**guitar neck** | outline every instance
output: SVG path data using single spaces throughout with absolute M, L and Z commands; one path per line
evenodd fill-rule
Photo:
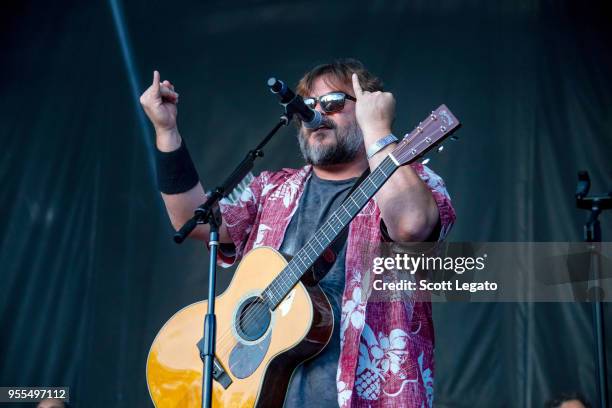
M 263 298 L 271 309 L 275 308 L 291 290 L 325 250 L 342 232 L 395 171 L 399 167 L 389 155 L 379 165 L 344 201 L 342 205 L 332 212 L 324 224 L 319 228 L 311 239 L 298 251 L 285 268 L 270 284 L 262 293 Z

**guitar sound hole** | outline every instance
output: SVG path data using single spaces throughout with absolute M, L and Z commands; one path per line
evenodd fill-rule
M 235 323 L 238 334 L 244 339 L 248 341 L 255 341 L 265 334 L 270 324 L 271 318 L 271 312 L 261 298 L 256 296 L 253 296 L 242 303 L 238 309 L 237 320 Z

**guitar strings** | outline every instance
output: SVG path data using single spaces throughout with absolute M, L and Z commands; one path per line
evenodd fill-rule
M 233 337 L 233 330 L 228 329 L 217 342 L 220 350 L 217 354 L 226 357 L 233 347 L 239 341 Z M 397 168 L 390 159 L 387 164 L 391 164 L 389 176 L 384 171 L 384 160 L 379 166 L 381 172 L 374 172 L 367 178 L 363 181 L 369 180 L 377 191 L 382 185 L 377 185 L 385 181 Z M 266 312 L 267 305 L 260 303 L 258 305 L 248 310 L 241 324 L 249 324 L 256 319 L 261 312 Z M 332 226 L 333 224 L 332 218 L 335 214 L 337 221 L 343 222 L 336 213 L 340 213 L 340 207 L 332 213 L 329 218 L 330 222 L 326 222 L 315 235 L 316 237 L 321 231 L 326 237 L 325 231 L 328 227 L 333 234 L 338 234 Z M 309 240 L 307 244 L 303 247 L 293 259 L 297 259 L 301 261 L 304 267 L 308 266 L 298 256 L 308 245 L 313 249 L 312 244 L 312 240 Z M 367 194 L 361 190 L 361 186 L 355 191 L 360 191 L 364 196 L 368 198 L 359 210 L 364 207 L 374 194 Z M 382 180 L 374 180 L 382 174 Z M 284 300 L 289 292 L 278 302 L 280 303 Z M 228 338 L 235 341 L 228 343 L 227 340 Z M 284 281 L 289 283 L 289 280 Z M 355 200 L 352 201 L 356 204 Z M 352 215 L 350 219 L 354 217 Z
M 228 356 L 232 349 L 238 341 L 233 335 L 233 330 L 229 329 L 223 333 L 222 337 L 217 342 L 219 349 L 218 355 Z M 384 171 L 385 160 L 378 166 L 379 172 L 374 172 L 363 181 L 370 181 L 373 185 L 376 191 L 380 188 L 379 183 L 386 180 L 393 172 L 397 168 L 391 160 L 387 161 L 393 165 L 388 176 Z M 243 325 L 249 324 L 259 317 L 258 315 L 265 313 L 267 308 L 265 304 L 259 303 L 252 308 L 247 310 L 246 315 L 242 321 Z M 338 216 L 344 204 L 331 214 L 329 218 L 330 222 L 326 222 L 316 234 L 315 232 L 315 238 L 320 232 L 327 237 L 326 229 L 330 229 L 332 231 L 327 231 L 337 235 L 337 233 L 332 226 L 333 222 L 332 217 L 336 216 L 336 219 L 342 223 L 342 219 Z M 312 244 L 312 240 L 309 240 L 293 259 L 298 259 L 305 267 L 307 266 L 299 256 L 308 245 L 313 249 Z M 364 196 L 368 198 L 363 205 L 360 206 L 359 210 L 364 207 L 374 194 L 366 194 L 362 189 L 361 185 L 355 192 L 360 191 Z M 278 303 L 280 304 L 290 292 L 289 290 Z M 380 177 L 379 175 L 383 175 L 382 180 L 373 180 Z M 349 223 L 354 217 L 354 215 L 349 217 Z M 235 341 L 228 342 L 228 338 Z M 285 283 L 290 282 L 290 280 L 285 280 Z M 357 204 L 354 199 L 352 200 Z M 343 209 L 347 212 L 346 208 Z M 353 195 L 352 193 L 349 197 Z
M 380 172 L 375 171 L 364 180 L 364 186 L 366 181 L 370 181 L 377 191 L 382 185 L 378 185 L 378 184 L 387 180 L 398 166 L 396 166 L 388 157 L 380 163 L 376 170 Z M 238 341 L 234 336 L 233 330 L 228 329 L 217 342 L 220 350 L 217 354 L 227 357 Z M 265 304 L 260 303 L 247 311 L 246 315 L 242 321 L 243 326 L 244 325 L 250 324 L 267 310 L 269 310 Z M 326 222 L 319 231 L 326 236 L 325 230 L 328 226 L 332 233 L 336 235 L 336 231 L 332 227 L 333 224 Z M 367 204 L 374 194 L 366 194 L 362 189 L 361 185 L 355 192 L 355 196 L 358 191 L 365 195 L 368 199 L 360 209 Z M 338 214 L 340 213 L 344 205 L 344 204 L 331 214 L 329 218 L 330 220 L 335 216 L 341 223 L 342 221 Z M 307 267 L 299 257 L 300 253 L 309 245 L 313 248 L 311 244 L 312 240 L 309 240 L 293 259 L 298 259 Z M 408 138 L 407 143 L 408 144 L 413 141 L 420 132 L 422 132 L 422 128 L 417 128 L 418 132 Z M 384 170 L 385 165 L 389 165 L 390 163 L 389 175 L 386 174 Z M 278 303 L 282 302 L 290 291 L 288 291 Z M 382 180 L 373 180 L 380 177 L 382 174 Z M 429 123 L 427 123 L 424 127 L 428 127 Z M 233 320 L 232 325 L 237 324 Z M 314 236 L 319 235 L 317 231 Z M 228 342 L 228 339 L 233 341 Z M 352 193 L 349 197 L 354 195 Z M 272 310 L 270 313 L 274 313 Z
M 313 241 L 317 236 L 322 235 L 326 237 L 335 235 L 339 232 L 334 227 L 333 217 L 335 216 L 339 224 L 346 222 L 348 223 L 355 216 L 350 214 L 346 208 L 343 209 L 349 214 L 349 219 L 345 221 L 342 220 L 338 214 L 342 213 L 343 205 L 332 213 L 329 218 L 329 222 L 326 222 L 315 234 L 313 240 L 309 240 L 293 259 L 301 262 L 304 267 L 309 267 L 302 258 L 304 257 L 299 254 L 307 254 L 303 251 L 308 247 L 310 247 L 312 251 L 317 249 L 313 245 Z M 222 338 L 217 341 L 220 350 L 219 354 L 227 354 L 236 342 L 231 342 L 228 347 L 227 339 L 229 336 L 231 340 L 235 340 L 233 334 L 233 330 L 229 329 L 223 334 Z M 258 317 L 259 313 L 266 312 L 267 306 L 261 303 L 248 310 L 241 324 L 248 324 Z M 383 163 L 381 163 L 380 170 L 383 176 L 383 180 L 377 180 L 375 183 L 373 180 L 379 177 L 379 172 L 375 172 L 369 177 L 366 180 L 370 179 L 376 190 L 378 182 L 382 181 L 388 177 L 383 170 Z M 360 206 L 355 199 L 351 199 L 356 206 L 360 209 L 365 206 L 373 194 L 369 194 L 363 191 L 360 186 L 355 192 L 359 191 L 368 199 Z M 280 304 L 286 297 L 290 290 L 279 301 Z M 291 281 L 285 278 L 280 278 L 285 280 L 285 284 Z M 310 262 L 314 262 L 311 258 L 306 255 Z M 321 247 L 321 249 L 326 248 L 329 244 Z M 224 351 L 220 351 L 223 347 Z
M 342 210 L 339 208 L 330 215 L 329 219 L 315 234 L 313 239 L 309 240 L 293 259 L 301 262 L 304 267 L 308 267 L 303 258 L 300 254 L 306 254 L 305 250 L 310 246 L 311 250 L 316 250 L 313 246 L 313 241 L 318 235 L 322 235 L 326 237 L 337 235 L 337 230 L 333 227 L 334 223 L 333 218 L 335 214 L 339 224 L 345 223 L 339 216 Z M 233 330 L 229 329 L 224 333 L 222 339 L 218 339 L 218 343 L 220 350 L 219 354 L 223 353 L 226 356 L 230 352 L 232 347 L 236 344 L 236 340 L 233 335 Z M 267 308 L 266 304 L 259 303 L 258 305 L 248 310 L 241 324 L 248 324 L 255 320 L 262 311 L 265 313 Z M 360 191 L 368 200 L 372 197 L 363 191 L 361 187 L 355 191 Z M 286 297 L 290 290 L 277 302 L 281 303 Z M 227 340 L 228 337 L 235 342 L 230 342 L 229 348 Z M 285 278 L 280 278 L 285 280 L 285 284 L 292 280 Z M 350 218 L 346 221 L 349 222 L 354 217 L 349 213 Z M 353 203 L 361 208 L 354 199 L 352 199 Z M 376 177 L 377 173 L 374 173 L 372 178 Z M 311 259 L 306 255 L 311 262 L 315 262 Z M 291 268 L 290 264 L 285 268 Z M 326 248 L 328 244 L 321 249 Z M 363 205 L 367 204 L 367 200 Z M 268 287 L 272 287 L 271 283 Z M 293 288 L 296 285 L 292 285 Z M 346 208 L 343 210 L 347 211 Z

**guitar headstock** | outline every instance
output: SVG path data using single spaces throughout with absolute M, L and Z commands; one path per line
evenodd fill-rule
M 460 122 L 445 105 L 441 105 L 426 118 L 411 132 L 405 136 L 391 154 L 395 158 L 399 165 L 403 165 L 411 163 L 421 157 L 429 151 L 440 144 L 455 131 L 460 127 Z

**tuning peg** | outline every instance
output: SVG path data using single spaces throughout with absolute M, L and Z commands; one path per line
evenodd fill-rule
M 425 159 L 421 161 L 421 164 L 425 165 L 429 163 L 430 162 L 430 158 L 425 158 Z
M 458 138 L 460 137 L 453 135 L 451 137 L 450 135 L 450 140 L 456 141 L 460 139 Z
M 444 145 L 440 145 L 437 150 L 438 153 L 441 153 L 444 149 Z

